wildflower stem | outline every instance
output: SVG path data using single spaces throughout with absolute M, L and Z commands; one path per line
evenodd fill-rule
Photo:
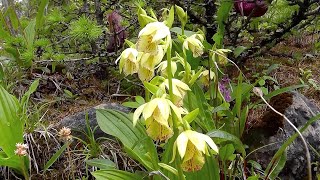
M 311 162 L 310 152 L 309 151 L 308 146 L 303 136 L 300 132 L 295 126 L 286 116 L 275 109 L 267 102 L 263 96 L 263 95 L 260 89 L 254 89 L 255 94 L 259 96 L 269 108 L 277 114 L 283 117 L 288 123 L 299 135 L 304 145 L 306 152 L 307 163 L 308 175 L 308 179 L 310 180 L 312 179 Z
M 185 80 L 187 85 L 190 86 L 189 80 L 190 74 L 190 70 L 188 66 L 189 65 L 187 61 L 187 57 L 185 49 L 183 49 L 183 55 L 185 71 Z M 192 111 L 191 101 L 192 97 L 191 99 L 191 94 L 188 92 L 187 91 L 188 105 L 189 111 Z M 190 125 L 186 122 L 184 122 L 184 123 L 188 130 L 189 128 L 190 130 Z M 195 127 L 195 122 L 192 122 L 193 127 Z M 184 33 L 184 28 L 182 28 L 182 29 Z
M 29 174 L 26 168 L 25 163 L 25 158 L 24 160 L 25 156 L 21 156 L 20 158 L 21 166 L 24 178 L 26 179 L 24 180 L 29 180 L 30 179 Z
M 213 57 L 209 59 L 208 66 L 209 64 L 209 88 L 210 100 L 213 106 L 214 107 L 218 106 L 218 97 L 217 99 L 219 87 L 218 86 L 218 79 L 219 77 L 217 67 L 213 65 L 216 61 L 216 56 L 214 53 L 210 55 Z M 211 68 L 213 68 L 214 76 L 213 82 L 214 88 L 213 86 L 214 92 L 212 92 L 212 88 L 210 80 L 211 74 Z M 214 123 L 215 127 L 219 126 L 218 125 L 217 118 L 217 113 L 216 111 L 213 115 Z M 213 60 L 211 61 L 210 59 L 211 59 Z
M 184 58 L 183 56 L 185 71 L 185 80 L 188 85 L 189 85 L 190 70 L 188 66 L 187 57 L 185 49 L 183 49 L 183 54 Z
M 171 50 L 172 44 L 171 42 L 167 50 L 167 58 L 168 64 L 167 69 L 169 88 L 169 92 L 170 100 L 172 101 L 174 99 L 173 92 L 172 78 L 173 78 L 172 72 L 172 68 L 171 63 L 172 62 L 171 57 Z
M 72 161 L 70 149 L 70 142 L 69 141 L 65 142 L 67 143 L 67 147 L 68 159 L 71 173 L 72 179 L 75 180 L 74 171 L 74 167 Z
M 173 91 L 172 79 L 173 77 L 172 73 L 172 69 L 171 62 L 172 62 L 171 57 L 171 52 L 172 42 L 170 42 L 170 46 L 169 44 L 166 54 L 167 54 L 167 60 L 168 64 L 167 69 L 168 78 L 169 88 L 169 93 L 170 99 L 172 102 L 174 98 Z M 185 178 L 182 170 L 180 161 L 179 157 L 176 157 L 176 165 L 178 172 L 179 175 L 179 179 L 184 180 Z M 175 136 L 178 136 L 179 132 L 177 118 L 173 113 L 172 117 L 173 123 L 173 127 Z
M 150 100 L 150 93 L 146 87 L 145 90 L 145 98 L 146 102 L 149 102 Z
M 183 22 L 181 26 L 182 32 L 181 33 L 183 37 L 185 33 L 184 34 L 184 30 L 185 28 L 184 23 Z

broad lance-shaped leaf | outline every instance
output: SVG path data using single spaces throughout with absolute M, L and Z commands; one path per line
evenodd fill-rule
M 28 45 L 28 49 L 31 49 L 32 48 L 35 36 L 36 31 L 35 33 L 35 31 L 36 21 L 35 19 L 31 21 L 30 21 L 28 25 L 25 29 L 25 31 L 24 29 L 25 39 Z
M 22 161 L 28 165 L 28 157 L 21 158 L 14 154 L 15 148 L 16 143 L 23 143 L 23 133 L 24 121 L 20 119 L 18 115 L 18 111 L 20 108 L 18 101 L 15 97 L 11 95 L 0 85 L 0 149 L 3 151 L 0 151 L 0 166 L 7 166 L 17 170 L 21 172 L 22 171 L 21 166 Z
M 97 180 L 139 180 L 143 179 L 143 177 L 137 174 L 135 174 L 124 171 L 112 169 L 107 169 L 109 170 L 101 170 L 95 171 L 91 173 Z
M 147 134 L 145 129 L 139 121 L 135 127 L 133 127 L 133 123 L 131 118 L 129 115 L 119 111 L 111 110 L 105 110 L 99 109 L 96 113 L 98 123 L 101 130 L 108 134 L 116 137 L 120 140 L 124 147 L 130 155 L 141 163 L 149 170 L 157 170 L 159 169 L 157 152 L 152 140 Z
M 16 30 L 18 29 L 20 24 L 19 19 L 16 12 L 15 11 L 13 6 L 10 6 L 7 10 L 4 15 L 5 16 L 9 17 L 12 27 Z
M 38 10 L 36 18 L 36 27 L 37 29 L 41 28 L 44 22 L 45 10 L 47 8 L 49 1 L 50 0 L 41 0 Z
M 0 151 L 0 166 L 7 166 L 12 168 L 21 171 L 20 162 L 20 160 L 18 156 L 13 156 L 9 158 L 7 157 L 5 153 Z
M 229 133 L 224 131 L 219 130 L 215 129 L 217 130 L 213 130 L 207 133 L 208 136 L 214 138 L 218 138 L 232 142 L 235 148 L 241 153 L 242 153 L 243 156 L 247 155 L 246 154 L 244 147 L 240 139 L 232 134 Z
M 116 167 L 115 163 L 108 159 L 95 159 L 97 158 L 94 159 L 86 160 L 86 162 L 88 165 L 96 167 L 100 169 L 115 169 Z
M 225 22 L 229 16 L 229 13 L 232 7 L 233 3 L 233 1 L 220 1 L 220 5 L 217 12 L 217 16 L 218 28 L 217 33 L 214 35 L 213 40 L 214 40 L 217 47 L 220 49 L 223 43 L 223 39 L 225 31 Z
M 0 140 L 0 148 L 5 152 L 8 157 L 14 156 L 14 150 L 16 149 L 15 144 L 18 143 L 22 143 L 23 141 L 23 129 L 24 123 L 20 118 L 18 114 L 19 106 L 18 100 L 13 96 L 8 93 L 1 85 L 0 88 Z

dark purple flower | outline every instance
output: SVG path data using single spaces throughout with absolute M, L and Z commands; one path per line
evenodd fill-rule
M 109 26 L 109 30 L 111 34 L 107 48 L 107 52 L 115 52 L 120 49 L 123 45 L 127 36 L 127 32 L 126 32 L 124 27 L 122 27 L 121 23 L 122 19 L 120 14 L 117 13 L 117 11 L 114 11 L 107 15 L 107 18 Z
M 231 100 L 231 93 L 230 88 L 228 88 L 229 85 L 231 80 L 226 76 L 222 78 L 218 84 L 219 89 L 224 98 L 225 98 L 226 102 L 230 102 Z

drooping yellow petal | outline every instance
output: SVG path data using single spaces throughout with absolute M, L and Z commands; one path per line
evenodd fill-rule
M 153 35 L 153 39 L 152 42 L 156 42 L 168 36 L 170 36 L 170 32 L 169 28 L 165 25 L 162 27 L 157 31 L 156 32 L 154 36 Z
M 150 117 L 153 113 L 155 109 L 158 105 L 159 98 L 156 98 L 147 103 L 144 109 L 143 110 L 143 115 L 144 119 L 146 119 Z
M 125 62 L 123 67 L 123 71 L 125 75 L 129 75 L 133 74 L 137 72 L 139 67 L 137 62 L 131 61 L 129 60 Z
M 168 27 L 162 22 L 154 22 L 147 24 L 139 33 L 139 37 L 145 35 L 150 36 L 151 34 L 152 38 L 152 42 L 158 41 L 168 36 L 170 36 L 170 31 Z
M 202 55 L 203 54 L 203 50 L 204 46 L 202 44 L 203 39 L 204 39 L 202 35 L 198 34 L 195 34 L 191 36 L 187 38 L 186 38 L 183 44 L 183 48 L 189 50 L 193 51 L 192 52 L 194 57 L 198 57 Z
M 146 120 L 146 125 L 147 131 L 146 129 L 148 136 L 150 136 L 153 140 L 158 141 L 156 140 L 164 141 L 170 138 L 173 134 L 173 130 L 168 126 L 163 125 L 159 123 L 151 118 L 150 118 Z
M 204 139 L 203 138 L 202 134 L 195 131 L 190 130 L 186 130 L 185 133 L 188 138 L 192 143 L 195 147 L 203 153 L 205 153 L 206 147 L 206 143 Z
M 197 150 L 195 146 L 189 141 L 188 140 L 185 156 L 183 158 L 183 162 L 190 160 L 194 155 L 195 154 Z
M 138 72 L 139 79 L 142 81 L 150 81 L 154 76 L 154 70 L 151 70 L 142 66 L 140 66 Z
M 138 51 L 141 52 L 145 53 L 156 54 L 157 52 L 158 44 L 160 44 L 156 42 L 152 42 L 152 37 L 150 36 L 141 36 L 138 40 L 136 46 Z
M 178 137 L 176 141 L 177 142 L 177 146 L 180 157 L 183 158 L 185 155 L 187 147 L 188 142 L 188 138 L 183 131 Z
M 200 74 L 202 75 L 200 79 L 200 81 L 204 84 L 202 85 L 209 86 L 209 84 L 211 80 L 215 80 L 215 74 L 214 72 L 210 70 L 210 78 L 209 75 L 209 70 L 205 70 Z
M 152 116 L 152 118 L 162 125 L 168 126 L 168 118 L 166 118 L 163 116 L 162 115 L 160 112 L 159 108 L 156 108 L 153 113 Z
M 183 171 L 190 172 L 197 171 L 201 170 L 204 164 L 205 164 L 205 160 L 203 155 L 200 151 L 196 150 L 197 149 L 193 146 L 192 148 L 192 145 L 188 145 L 188 148 L 186 156 L 181 165 L 183 170 Z M 188 154 L 190 155 L 187 155 Z
M 168 163 L 172 163 L 175 159 L 177 148 L 177 141 L 175 141 L 173 147 L 173 155 L 171 161 Z
M 164 54 L 163 48 L 160 45 L 159 47 L 158 45 L 157 50 L 155 54 L 145 53 L 142 55 L 140 63 L 142 67 L 152 70 L 154 70 L 156 65 L 157 65 L 162 61 Z
M 211 149 L 215 151 L 217 153 L 219 153 L 218 147 L 217 146 L 214 142 L 209 136 L 202 134 L 200 135 L 204 137 L 201 138 L 204 139 Z
M 167 100 L 171 108 L 177 117 L 180 122 L 182 122 L 181 114 L 182 114 L 184 113 L 180 110 L 182 109 L 180 109 L 169 100 Z
M 170 114 L 170 106 L 167 102 L 166 99 L 162 98 L 161 98 L 158 103 L 158 107 L 162 116 L 165 118 L 163 119 L 168 119 Z
M 138 121 L 141 114 L 146 104 L 142 104 L 144 105 L 139 106 L 135 111 L 133 115 L 133 126 L 135 126 L 137 122 Z
M 136 49 L 130 48 L 128 48 L 124 50 L 118 58 L 117 57 L 116 64 L 120 59 L 119 70 L 120 68 L 120 73 L 123 71 L 125 75 L 128 75 L 136 73 L 138 70 L 139 65 L 138 60 L 138 52 Z
M 180 80 L 176 79 L 172 79 L 173 84 L 174 84 L 178 87 L 184 90 L 190 90 L 189 86 Z
M 157 66 L 158 70 L 158 72 L 161 72 L 161 75 L 166 78 L 168 77 L 167 71 L 168 63 L 167 61 L 164 61 L 162 62 Z M 171 67 L 172 75 L 173 77 L 176 72 L 177 70 L 177 63 L 173 61 L 171 63 Z
M 172 79 L 172 86 L 173 94 L 181 98 L 183 98 L 186 93 L 187 90 L 191 90 L 190 89 L 187 84 L 186 84 L 180 80 L 176 79 Z M 169 88 L 169 81 L 167 78 L 163 83 L 168 90 Z M 163 88 L 163 85 L 160 86 Z

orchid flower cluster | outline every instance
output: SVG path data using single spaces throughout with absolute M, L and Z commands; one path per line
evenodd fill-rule
M 146 85 L 153 87 L 154 90 L 147 89 L 153 94 L 150 100 L 136 109 L 133 116 L 133 125 L 135 126 L 142 115 L 146 128 L 146 132 L 154 141 L 167 142 L 176 132 L 173 156 L 173 161 L 177 150 L 182 160 L 181 166 L 184 171 L 196 171 L 201 169 L 205 162 L 204 155 L 209 155 L 209 149 L 213 149 L 212 154 L 218 153 L 218 148 L 211 138 L 204 134 L 192 130 L 188 122 L 185 118 L 189 111 L 184 106 L 184 99 L 192 84 L 191 79 L 196 79 L 201 76 L 201 73 L 191 72 L 190 66 L 187 62 L 185 56 L 180 56 L 177 52 L 175 57 L 171 57 L 172 40 L 170 30 L 166 22 L 149 22 L 140 32 L 136 44 L 130 43 L 131 47 L 124 50 L 118 59 L 120 72 L 122 72 L 126 75 L 131 75 L 137 73 L 140 80 Z M 195 58 L 202 55 L 204 47 L 202 43 L 205 37 L 202 34 L 198 33 L 185 38 L 183 42 L 183 52 L 190 50 Z M 182 80 L 174 78 L 177 70 L 177 62 L 181 63 L 185 70 L 180 72 L 180 75 L 186 74 Z M 162 76 L 154 76 L 157 72 Z M 202 75 L 206 75 L 204 71 Z M 163 58 L 167 55 L 165 60 Z

